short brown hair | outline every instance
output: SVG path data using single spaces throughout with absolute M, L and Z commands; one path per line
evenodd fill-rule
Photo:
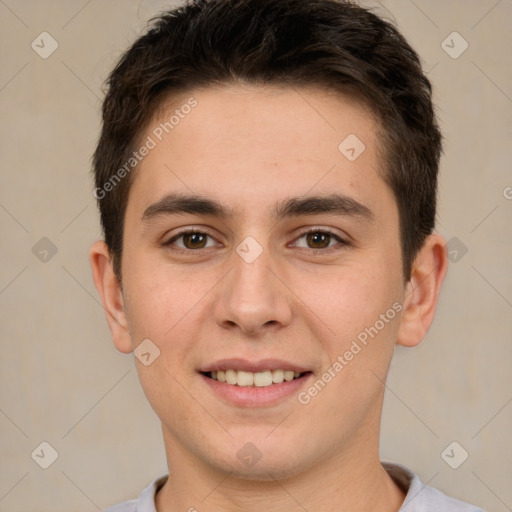
M 130 156 L 159 106 L 172 94 L 216 84 L 243 82 L 258 84 L 318 85 L 356 96 L 373 111 L 383 129 L 382 144 L 386 149 L 382 175 L 396 197 L 399 214 L 404 277 L 409 278 L 414 257 L 435 225 L 438 166 L 442 148 L 442 139 L 433 110 L 431 84 L 423 72 L 417 54 L 392 24 L 350 1 L 322 0 L 190 0 L 186 5 L 166 12 L 152 20 L 153 24 L 123 55 L 107 80 L 107 91 L 103 106 L 102 132 L 93 157 L 93 171 L 104 236 L 112 256 L 116 274 L 120 280 L 124 219 L 133 173 L 123 173 L 123 179 L 112 182 Z M 107 194 L 103 187 L 108 182 L 112 183 Z

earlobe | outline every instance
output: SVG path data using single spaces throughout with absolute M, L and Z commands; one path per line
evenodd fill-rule
M 411 276 L 406 288 L 404 302 L 404 306 L 397 339 L 399 345 L 410 347 L 416 346 L 422 341 L 431 325 L 433 320 L 438 300 L 439 293 L 448 267 L 448 262 L 445 239 L 439 234 L 433 234 L 427 237 L 423 246 L 414 260 Z
M 92 246 L 90 250 L 90 260 L 94 282 L 101 299 L 114 344 L 118 350 L 124 353 L 128 353 L 133 350 L 127 324 L 126 315 L 124 309 L 124 301 L 120 283 L 114 271 L 110 252 L 104 241 L 97 241 Z

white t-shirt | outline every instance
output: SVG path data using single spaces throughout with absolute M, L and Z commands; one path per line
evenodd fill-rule
M 406 494 L 405 500 L 398 512 L 486 512 L 480 508 L 447 496 L 439 491 L 422 483 L 419 478 L 406 467 L 400 464 L 382 463 L 383 466 L 397 484 Z M 137 499 L 123 502 L 107 509 L 103 512 L 156 512 L 155 501 L 156 492 L 163 486 L 169 475 L 164 475 L 154 480 L 142 491 Z

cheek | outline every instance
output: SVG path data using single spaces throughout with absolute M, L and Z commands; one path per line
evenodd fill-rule
M 323 326 L 335 344 L 346 342 L 364 329 L 373 325 L 379 320 L 381 314 L 385 314 L 401 296 L 397 278 L 390 271 L 384 272 L 377 262 L 366 265 L 353 265 L 345 267 L 336 267 L 322 274 L 308 275 L 303 274 L 300 279 L 296 279 L 292 288 L 296 294 L 304 303 L 303 309 L 305 313 L 309 308 L 311 318 L 316 318 L 316 323 Z
M 191 279 L 188 274 L 173 267 L 156 263 L 149 258 L 135 252 L 126 265 L 126 274 L 127 278 L 124 284 L 125 294 L 125 307 L 131 332 L 146 337 L 164 340 L 190 311 L 195 303 L 204 295 L 203 284 L 197 279 Z
M 308 402 L 311 414 L 323 415 L 327 403 L 332 419 L 333 433 L 347 423 L 346 411 L 350 410 L 353 415 L 353 424 L 363 420 L 380 398 L 394 348 L 400 319 L 401 308 L 399 288 L 393 276 L 379 271 L 373 265 L 373 270 L 355 272 L 353 267 L 347 272 L 325 280 L 324 287 L 314 286 L 308 282 L 302 282 L 302 295 L 311 297 L 307 305 L 316 313 L 310 317 L 315 319 L 316 325 L 322 326 L 322 335 L 316 333 L 327 355 L 321 372 L 314 383 L 302 394 L 303 403 Z M 318 278 L 314 283 L 319 284 Z
M 175 424 L 176 416 L 169 406 L 179 409 L 189 407 L 180 382 L 184 382 L 184 368 L 188 367 L 187 361 L 195 333 L 188 330 L 198 323 L 192 323 L 194 307 L 200 307 L 200 299 L 204 294 L 200 287 L 181 273 L 160 267 L 147 266 L 148 271 L 139 272 L 132 263 L 125 288 L 126 292 L 125 309 L 133 345 L 138 345 L 144 340 L 149 339 L 156 347 L 158 356 L 147 366 L 137 361 L 136 366 L 142 388 L 151 406 L 160 418 L 165 418 L 169 425 Z

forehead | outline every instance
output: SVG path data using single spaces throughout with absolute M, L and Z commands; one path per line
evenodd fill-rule
M 261 208 L 268 202 L 275 204 L 287 195 L 297 197 L 314 191 L 315 195 L 338 192 L 352 198 L 373 202 L 380 195 L 389 195 L 390 191 L 382 178 L 378 126 L 369 109 L 356 100 L 339 93 L 316 87 L 298 88 L 279 86 L 224 85 L 191 91 L 170 97 L 155 114 L 141 140 L 153 140 L 153 146 L 137 167 L 128 208 L 135 207 L 140 211 L 167 194 L 175 192 L 213 196 L 241 216 L 250 208 Z
M 337 142 L 341 142 L 345 135 L 357 135 L 360 141 L 372 145 L 378 129 L 375 117 L 367 106 L 350 96 L 324 88 L 313 86 L 299 88 L 282 85 L 223 85 L 199 89 L 168 98 L 157 110 L 146 132 L 155 136 L 164 145 L 174 139 L 180 143 L 187 143 L 186 147 L 207 151 L 220 157 L 220 151 L 214 151 L 222 148 L 225 158 L 229 158 L 235 152 L 245 151 L 249 156 L 256 153 L 261 157 L 269 155 L 273 160 L 277 156 L 300 160 L 304 158 L 316 161 L 326 150 L 338 156 L 339 149 Z M 202 151 L 195 154 L 193 158 L 200 158 L 205 155 Z M 314 144 L 298 145 L 314 139 Z M 195 106 L 189 107 L 192 102 Z

